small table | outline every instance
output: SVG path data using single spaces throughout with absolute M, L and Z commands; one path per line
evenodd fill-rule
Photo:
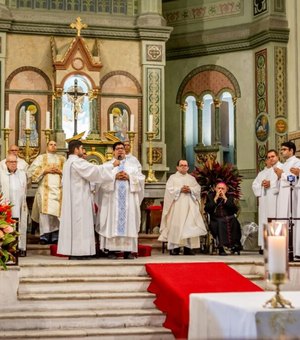
M 282 309 L 264 308 L 262 307 L 267 300 L 274 296 L 275 292 L 270 291 L 266 292 L 225 293 L 190 294 L 190 305 L 189 340 L 210 339 L 278 339 L 284 335 L 285 337 L 299 339 L 300 335 L 300 292 L 288 292 L 284 291 L 281 293 L 284 298 L 290 301 L 295 308 L 294 309 L 286 308 Z

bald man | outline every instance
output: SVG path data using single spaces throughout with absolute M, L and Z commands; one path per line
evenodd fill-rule
M 7 153 L 8 155 L 11 154 L 16 156 L 17 158 L 17 168 L 18 170 L 22 170 L 25 172 L 27 171 L 29 166 L 27 162 L 23 159 L 19 157 L 18 158 L 19 148 L 17 145 L 11 145 Z M 0 168 L 4 170 L 7 170 L 6 162 L 6 158 L 0 162 Z

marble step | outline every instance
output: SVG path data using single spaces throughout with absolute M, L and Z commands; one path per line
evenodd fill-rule
M 87 328 L 103 328 L 143 327 L 148 326 L 161 327 L 161 326 L 165 319 L 165 315 L 157 309 L 151 308 L 153 309 L 133 309 L 97 310 L 93 309 L 79 310 L 49 310 L 29 311 L 23 310 L 0 313 L 0 331 L 49 329 L 76 329 L 84 327 Z
M 109 276 L 101 277 L 97 276 L 89 277 L 80 277 L 44 277 L 21 278 L 18 290 L 19 294 L 28 293 L 48 293 L 63 292 L 70 293 L 79 292 L 83 293 L 110 292 L 146 292 L 151 281 L 150 277 L 136 276 L 127 277 L 125 276 Z
M 18 304 L 12 307 L 13 309 L 17 308 L 24 309 L 33 309 L 47 307 L 55 309 L 76 309 L 91 308 L 91 306 L 95 309 L 129 309 L 133 308 L 136 309 L 153 308 L 154 304 L 155 296 L 156 295 L 146 292 L 133 292 L 111 293 L 68 293 L 64 292 L 35 294 L 31 293 L 26 293 L 18 294 Z
M 129 340 L 175 340 L 170 330 L 162 327 L 128 327 L 126 328 L 100 329 L 101 328 L 93 329 L 87 328 L 59 330 L 50 330 L 18 331 L 8 331 L 0 332 L 0 339 L 12 339 L 16 340 L 27 339 L 35 339 L 50 340 L 57 339 L 80 340 L 87 340 L 87 336 L 89 340 Z
M 84 261 L 72 261 L 61 258 L 56 258 L 55 262 L 43 262 L 43 260 L 34 263 L 26 262 L 22 263 L 20 276 L 21 278 L 30 277 L 66 277 L 83 276 L 81 277 L 96 276 L 147 276 L 144 263 L 138 263 L 134 260 L 129 260 L 119 259 L 115 260 L 101 259 L 96 259 Z

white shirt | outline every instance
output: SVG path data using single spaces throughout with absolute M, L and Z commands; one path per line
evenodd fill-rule
M 13 202 L 12 211 L 12 217 L 16 218 L 20 218 L 21 209 L 22 203 L 22 198 L 20 194 L 21 191 L 22 193 L 23 188 L 20 177 L 19 176 L 19 172 L 18 170 L 13 173 L 8 172 L 9 180 L 9 190 L 10 202 Z

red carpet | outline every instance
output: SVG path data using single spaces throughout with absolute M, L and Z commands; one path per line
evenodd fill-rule
M 156 294 L 155 305 L 166 314 L 166 319 L 164 323 L 164 327 L 171 329 L 176 338 L 184 339 L 187 338 L 189 321 L 189 295 L 192 293 L 231 292 L 261 291 L 263 290 L 224 263 L 177 263 L 165 264 L 146 264 L 146 271 L 151 276 L 152 280 L 148 288 L 149 292 Z

